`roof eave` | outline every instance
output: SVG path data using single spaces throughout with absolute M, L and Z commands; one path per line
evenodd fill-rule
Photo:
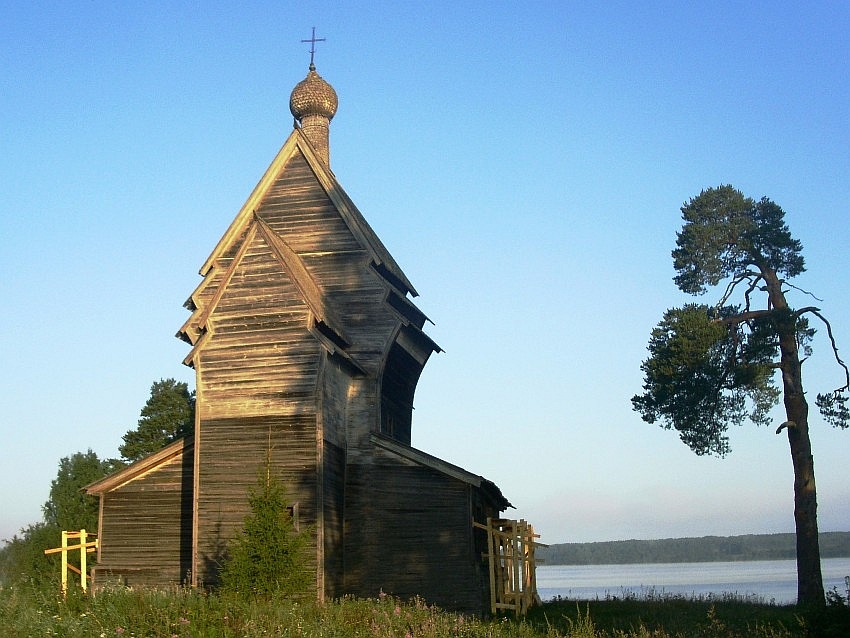
M 389 451 L 409 460 L 466 483 L 474 487 L 482 489 L 490 498 L 500 512 L 514 507 L 504 496 L 496 484 L 481 476 L 472 473 L 460 467 L 417 449 L 399 442 L 382 434 L 372 433 L 370 437 L 371 442 L 382 449 Z
M 158 451 L 131 464 L 107 476 L 87 485 L 82 488 L 87 494 L 96 495 L 111 491 L 125 484 L 154 469 L 161 464 L 192 449 L 194 444 L 194 438 L 191 434 L 169 444 Z

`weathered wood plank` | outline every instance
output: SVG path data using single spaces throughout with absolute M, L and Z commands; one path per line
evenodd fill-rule
M 99 563 L 95 570 L 95 582 L 98 587 L 110 578 L 119 579 L 128 585 L 167 584 L 182 584 L 191 567 L 192 479 L 193 452 L 191 447 L 181 455 L 170 460 L 154 470 L 115 489 L 101 495 L 103 512 L 99 531 L 101 543 Z
M 484 565 L 479 555 L 475 556 L 472 535 L 472 513 L 469 506 L 469 485 L 425 467 L 383 463 L 372 465 L 349 465 L 347 473 L 346 524 L 346 590 L 358 596 L 376 596 L 381 590 L 405 598 L 417 595 L 448 609 L 481 610 L 486 589 Z
M 202 420 L 197 504 L 199 521 L 197 546 L 200 576 L 204 582 L 211 584 L 217 581 L 219 565 L 223 558 L 227 543 L 241 527 L 243 521 L 248 512 L 248 491 L 257 484 L 258 472 L 263 469 L 266 457 L 270 459 L 272 470 L 285 486 L 291 501 L 299 503 L 299 515 L 305 525 L 312 525 L 316 519 L 315 485 L 316 475 L 316 429 L 315 414 L 288 418 L 268 416 Z

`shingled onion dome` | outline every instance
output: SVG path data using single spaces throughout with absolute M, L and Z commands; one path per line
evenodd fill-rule
M 338 97 L 332 86 L 320 77 L 311 62 L 307 77 L 295 86 L 290 96 L 290 112 L 300 124 L 302 130 L 321 159 L 329 166 L 329 123 L 336 113 L 338 105 Z

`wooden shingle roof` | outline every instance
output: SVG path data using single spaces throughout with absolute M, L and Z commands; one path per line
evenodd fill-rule
M 435 352 L 441 349 L 421 331 L 427 318 L 406 296 L 419 294 L 326 165 L 320 161 L 301 129 L 295 128 L 200 270 L 204 278 L 184 305 L 193 312 L 176 335 L 194 346 L 183 362 L 191 366 L 195 355 L 203 345 L 208 328 L 208 321 L 250 245 L 258 239 L 269 248 L 301 295 L 322 332 L 334 336 L 325 345 L 345 356 L 344 349 L 353 342 L 346 333 L 345 325 L 319 280 L 303 260 L 317 254 L 311 244 L 305 251 L 304 236 L 319 244 L 327 231 L 318 226 L 306 226 L 302 212 L 305 206 L 324 206 L 339 228 L 345 228 L 348 246 L 334 249 L 361 251 L 376 276 L 388 284 L 389 291 L 384 301 L 392 307 L 427 340 Z M 292 239 L 303 243 L 298 249 L 290 245 L 287 228 L 294 228 Z M 290 213 L 286 201 L 292 202 L 294 212 Z M 315 199 L 321 191 L 324 204 Z M 312 191 L 303 190 L 308 181 Z M 271 215 L 278 221 L 272 222 L 266 215 Z

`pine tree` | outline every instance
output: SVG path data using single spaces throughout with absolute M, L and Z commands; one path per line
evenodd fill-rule
M 846 430 L 850 425 L 850 412 L 847 408 L 850 370 L 839 357 L 831 326 L 817 306 L 791 307 L 788 294 L 801 291 L 789 280 L 805 271 L 801 242 L 791 235 L 782 208 L 767 198 L 755 201 L 728 185 L 704 191 L 681 207 L 684 224 L 673 252 L 676 285 L 687 294 L 700 295 L 725 283 L 725 289 L 716 305 L 692 304 L 668 310 L 652 333 L 648 348 L 651 356 L 642 363 L 645 392 L 632 398 L 633 405 L 645 421 L 678 431 L 681 440 L 698 454 L 726 455 L 729 451 L 728 427 L 749 420 L 757 424 L 768 423 L 770 410 L 782 397 L 786 419 L 775 432 L 787 434 L 794 474 L 794 516 L 797 538 L 798 602 L 822 606 L 824 599 L 818 537 L 815 477 L 809 427 L 809 410 L 803 386 L 802 364 L 810 356 L 813 331 L 808 319 L 817 319 L 826 327 L 834 358 L 843 371 L 841 387 L 818 395 L 816 402 L 826 423 Z M 778 375 L 782 389 L 775 384 Z
M 124 459 L 130 462 L 146 457 L 172 442 L 193 432 L 195 407 L 195 393 L 189 391 L 187 383 L 171 378 L 152 383 L 150 397 L 141 411 L 140 418 L 136 429 L 128 431 L 123 437 L 124 444 L 119 447 L 119 452 Z

